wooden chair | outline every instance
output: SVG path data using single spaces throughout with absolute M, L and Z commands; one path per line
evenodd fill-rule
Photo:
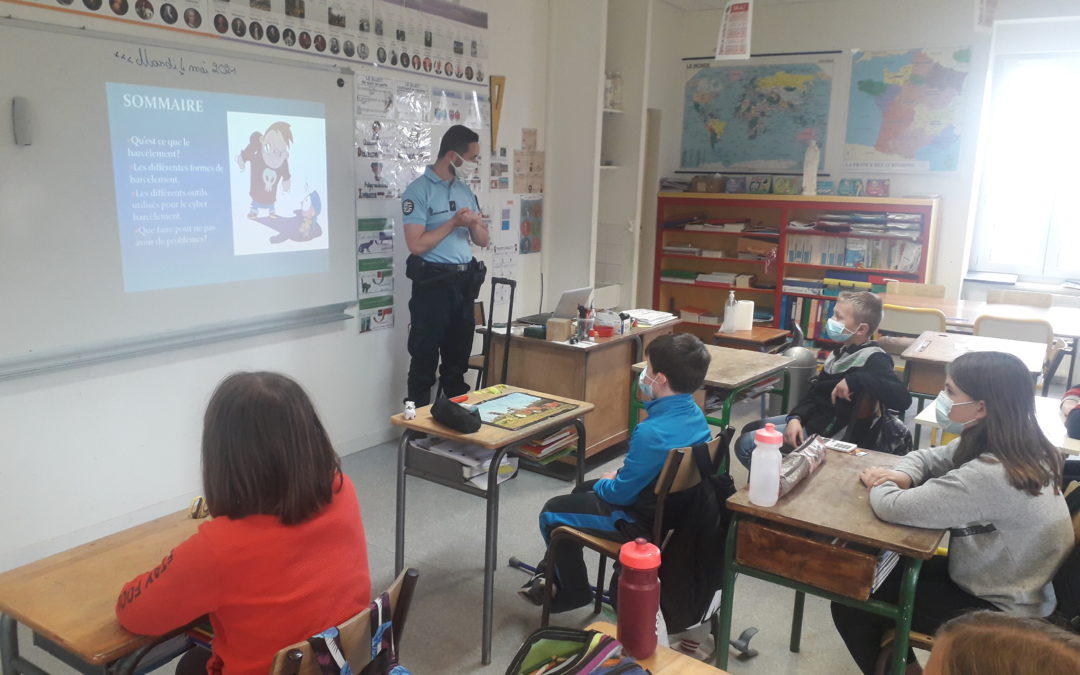
M 343 656 L 350 666 L 353 673 L 359 673 L 371 660 L 371 645 L 370 606 L 338 626 Z M 417 569 L 407 568 L 397 577 L 388 590 L 390 601 L 393 626 L 393 641 L 399 653 L 402 636 L 412 598 L 419 575 Z M 271 675 L 323 675 L 308 640 L 304 640 L 279 650 L 272 661 Z
M 654 492 L 657 498 L 651 541 L 662 549 L 667 532 L 664 524 L 665 508 L 670 495 L 689 489 L 700 483 L 701 479 L 692 457 L 692 449 L 688 447 L 671 449 L 655 483 Z M 553 531 L 550 537 L 544 563 L 544 570 L 553 570 L 553 552 L 560 543 L 567 540 L 581 545 L 600 554 L 595 592 L 594 613 L 600 613 L 604 589 L 607 558 L 617 559 L 623 541 L 610 540 L 589 534 L 568 526 L 560 526 Z M 722 453 L 721 470 L 727 470 L 729 446 L 735 430 L 730 425 L 708 443 L 709 456 L 715 460 L 718 453 Z M 548 583 L 544 599 L 541 621 L 541 627 L 546 627 L 549 622 L 551 605 L 554 595 L 554 584 Z
M 1050 293 L 1046 293 L 1012 290 L 989 290 L 987 296 L 987 304 L 1010 304 L 1023 305 L 1044 308 L 1048 308 L 1052 306 L 1053 297 Z
M 485 355 L 482 348 L 480 352 L 470 356 L 468 362 L 468 370 L 477 370 L 475 385 L 475 389 L 481 388 L 482 381 L 484 373 L 484 361 Z M 483 301 L 478 300 L 474 302 L 474 321 L 477 326 L 486 326 L 486 315 Z
M 914 283 L 895 281 L 888 281 L 886 284 L 886 292 L 892 294 L 934 298 L 945 298 L 946 289 L 945 285 Z
M 1043 382 L 1043 396 L 1047 395 L 1050 384 L 1057 366 L 1061 360 L 1060 355 L 1066 348 L 1064 341 L 1054 337 L 1052 325 L 1044 319 L 1022 318 L 992 315 L 979 315 L 974 323 L 973 335 L 984 336 L 1040 343 L 1046 345 L 1047 350 L 1042 372 Z

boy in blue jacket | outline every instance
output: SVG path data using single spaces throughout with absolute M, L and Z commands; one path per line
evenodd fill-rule
M 647 365 L 639 377 L 638 390 L 649 416 L 634 429 L 622 469 L 576 487 L 571 494 L 552 498 L 545 505 L 538 520 L 545 543 L 557 526 L 566 525 L 609 540 L 628 541 L 637 536 L 650 536 L 655 509 L 654 485 L 671 449 L 707 442 L 712 435 L 703 413 L 693 400 L 692 394 L 702 386 L 710 363 L 710 355 L 701 341 L 691 333 L 657 337 L 646 349 Z M 563 612 L 590 604 L 592 597 L 581 546 L 563 540 L 553 553 L 555 593 L 552 612 Z M 537 574 L 519 590 L 519 594 L 534 604 L 541 605 L 549 576 L 540 564 Z

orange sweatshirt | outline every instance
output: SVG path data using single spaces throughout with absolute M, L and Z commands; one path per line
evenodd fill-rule
M 331 503 L 311 519 L 294 526 L 284 526 L 275 516 L 257 515 L 238 519 L 216 518 L 201 525 L 195 534 L 175 548 L 157 567 L 133 579 L 122 590 L 115 610 L 122 626 L 136 634 L 163 634 L 208 613 L 214 631 L 213 654 L 207 666 L 210 675 L 266 674 L 277 650 L 327 629 L 362 611 L 369 603 L 371 595 L 366 543 L 358 502 L 352 482 L 345 476 Z

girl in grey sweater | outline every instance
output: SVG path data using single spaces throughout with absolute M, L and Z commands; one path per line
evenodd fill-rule
M 934 558 L 923 566 L 916 593 L 912 629 L 932 634 L 943 622 L 973 609 L 1002 610 L 1019 616 L 1042 617 L 1051 613 L 1056 605 L 1050 579 L 1073 546 L 1074 537 L 1068 510 L 1061 492 L 1061 457 L 1036 425 L 1031 377 L 1017 357 L 999 352 L 977 352 L 961 355 L 948 366 L 945 388 L 935 403 L 938 420 L 944 431 L 962 435 L 946 446 L 912 452 L 892 469 L 874 468 L 864 471 L 859 477 L 870 490 L 870 505 L 881 519 L 905 525 L 950 529 L 949 559 Z M 834 603 L 831 609 L 836 627 L 863 673 L 871 673 L 877 660 L 882 633 L 892 622 L 874 615 Z M 899 595 L 900 576 L 897 572 L 873 596 L 894 603 Z

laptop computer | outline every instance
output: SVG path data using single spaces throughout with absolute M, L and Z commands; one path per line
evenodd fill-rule
M 568 290 L 563 292 L 557 305 L 553 312 L 546 312 L 518 318 L 516 322 L 536 325 L 546 325 L 549 318 L 574 318 L 578 316 L 577 307 L 582 306 L 587 306 L 592 292 L 592 286 Z

